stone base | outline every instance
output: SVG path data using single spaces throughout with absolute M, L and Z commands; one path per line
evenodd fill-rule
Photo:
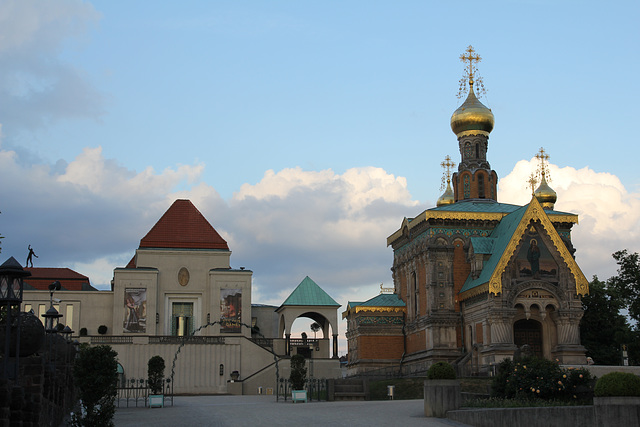
M 426 417 L 437 417 L 442 418 L 446 417 L 447 411 L 459 409 L 461 405 L 462 401 L 460 384 L 459 380 L 424 380 L 424 413 Z

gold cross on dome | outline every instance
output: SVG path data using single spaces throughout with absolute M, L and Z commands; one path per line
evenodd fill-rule
M 470 87 L 474 87 L 474 83 L 478 92 L 477 94 L 479 98 L 486 93 L 482 79 L 477 73 L 477 65 L 482 59 L 480 55 L 476 53 L 473 47 L 470 44 L 465 51 L 465 54 L 460 55 L 460 59 L 465 65 L 463 76 L 459 82 L 459 91 L 457 97 L 460 99 L 467 93 Z
M 469 84 L 472 85 L 473 83 L 473 76 L 476 69 L 473 64 L 473 62 L 479 63 L 482 59 L 478 53 L 474 54 L 475 52 L 474 48 L 470 45 L 466 48 L 467 55 L 463 54 L 460 56 L 460 60 L 464 63 L 468 61 L 470 63 L 466 67 L 466 72 L 467 70 L 469 80 Z
M 550 156 L 545 152 L 544 148 L 541 147 L 538 152 L 535 156 L 539 163 L 537 174 L 542 178 L 546 178 L 547 181 L 550 181 L 550 177 L 548 171 L 548 166 L 544 163 L 549 161 Z
M 531 173 L 531 174 L 527 182 L 531 188 L 531 192 L 533 196 L 535 193 L 535 189 L 537 185 L 537 178 L 536 178 L 534 173 Z
M 441 190 L 444 190 L 446 187 L 446 183 L 450 182 L 451 173 L 451 169 L 456 166 L 455 162 L 452 161 L 449 155 L 447 155 L 444 161 L 440 164 L 441 166 L 444 170 L 442 180 Z

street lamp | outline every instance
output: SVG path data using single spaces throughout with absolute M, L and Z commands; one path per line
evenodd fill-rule
M 31 275 L 31 273 L 24 270 L 15 258 L 11 257 L 0 266 L 0 312 L 5 322 L 5 354 L 3 364 L 3 374 L 4 378 L 9 378 L 9 362 L 11 342 L 11 329 L 13 325 L 12 313 L 13 308 L 17 306 L 16 348 L 15 353 L 16 358 L 15 367 L 12 378 L 17 378 L 20 347 L 20 307 L 23 297 L 24 285 L 23 278 Z

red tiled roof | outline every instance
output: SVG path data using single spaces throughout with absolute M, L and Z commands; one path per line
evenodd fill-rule
M 23 281 L 38 290 L 48 290 L 48 286 L 55 281 L 59 281 L 64 289 L 68 290 L 79 291 L 83 290 L 83 284 L 91 285 L 90 284 L 89 278 L 68 268 L 30 268 L 24 268 L 24 270 L 29 271 L 32 275 L 29 277 L 25 277 Z
M 181 199 L 175 201 L 149 232 L 140 240 L 140 248 L 169 248 L 192 249 L 220 249 L 229 250 L 227 243 L 189 200 Z

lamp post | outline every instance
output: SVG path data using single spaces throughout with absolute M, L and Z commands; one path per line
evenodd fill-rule
M 0 266 L 0 312 L 5 316 L 5 354 L 3 364 L 3 377 L 13 379 L 17 378 L 18 372 L 20 348 L 20 307 L 23 297 L 24 285 L 23 278 L 31 275 L 31 273 L 24 270 L 15 258 L 11 257 Z M 15 354 L 16 358 L 13 373 L 9 374 L 9 365 L 11 337 L 11 329 L 13 325 L 12 312 L 14 307 L 17 307 L 16 349 Z

